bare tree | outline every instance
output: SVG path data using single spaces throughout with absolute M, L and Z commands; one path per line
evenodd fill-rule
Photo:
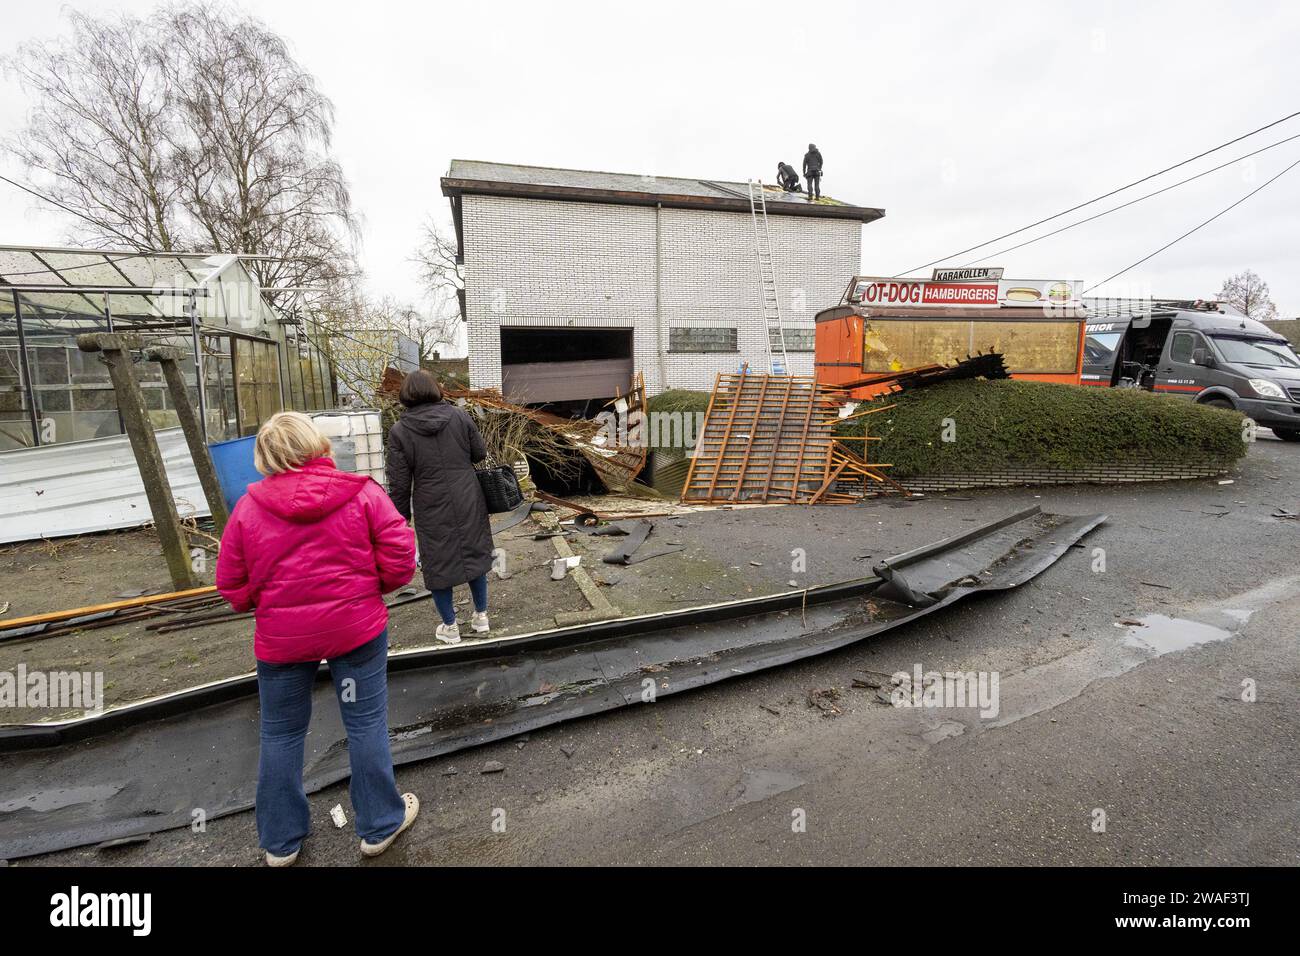
M 408 304 L 399 303 L 391 297 L 385 297 L 366 303 L 364 320 L 367 327 L 389 329 L 400 333 L 415 341 L 421 361 L 431 359 L 443 346 L 455 345 L 460 318 L 458 314 L 445 309 L 433 311 L 422 311 Z
M 464 284 L 457 259 L 458 247 L 456 239 L 433 221 L 424 224 L 421 242 L 414 256 L 420 279 L 432 298 L 447 302 L 454 301 L 457 313 L 461 312 L 460 298 Z
M 179 135 L 177 114 L 169 103 L 159 58 L 160 40 L 155 29 L 131 17 L 99 20 L 78 11 L 68 12 L 73 34 L 64 44 L 24 43 L 3 65 L 34 99 L 28 127 L 4 144 L 7 151 L 29 169 L 34 187 L 46 192 L 80 219 L 77 235 L 86 243 L 142 250 L 178 250 L 184 248 L 179 178 L 173 143 Z
M 403 332 L 416 341 L 422 361 L 430 360 L 448 349 L 456 347 L 461 319 L 458 311 L 453 311 L 446 307 L 446 303 L 441 303 L 438 310 L 421 312 L 412 311 L 405 313 L 406 320 L 401 327 Z
M 332 104 L 318 89 L 314 78 L 295 62 L 283 39 L 257 21 L 193 5 L 167 7 L 163 23 L 170 49 L 180 51 L 164 60 L 168 88 L 184 121 L 185 141 L 177 147 L 184 204 L 196 220 L 205 240 L 220 248 L 282 257 L 252 262 L 252 270 L 264 287 L 338 282 L 355 273 L 342 235 L 355 236 L 356 225 L 342 168 L 327 155 L 334 116 Z
M 343 172 L 328 154 L 334 110 L 313 79 L 292 57 L 283 39 L 256 20 L 229 10 L 188 4 L 165 7 L 146 20 L 125 16 L 102 19 L 71 11 L 72 35 L 61 43 L 27 43 L 4 62 L 34 101 L 29 126 L 5 147 L 27 167 L 31 188 L 49 196 L 79 217 L 74 234 L 84 244 L 149 251 L 211 250 L 268 255 L 247 265 L 263 286 L 339 285 L 355 277 L 355 221 Z
M 1276 304 L 1272 301 L 1268 284 L 1253 271 L 1248 269 L 1225 280 L 1218 294 L 1220 300 L 1225 301 L 1247 317 L 1261 321 L 1269 321 L 1277 318 L 1278 312 Z
M 398 336 L 404 336 L 414 341 L 418 354 L 414 357 L 418 363 L 432 358 L 442 345 L 455 344 L 460 315 L 451 312 L 429 313 L 387 296 L 376 299 L 325 297 L 315 302 L 310 311 L 319 335 L 326 341 L 340 383 L 346 392 L 354 393 L 367 402 L 379 401 L 378 393 L 385 370 L 390 367 L 399 368 L 403 357 Z

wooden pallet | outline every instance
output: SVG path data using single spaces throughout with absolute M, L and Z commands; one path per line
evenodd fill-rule
M 834 441 L 830 425 L 838 402 L 809 376 L 783 376 L 743 372 L 718 376 L 681 498 L 684 502 L 725 503 L 809 502 L 827 480 Z
M 836 439 L 832 432 L 842 400 L 839 390 L 817 384 L 813 377 L 772 375 L 747 372 L 717 375 L 704 425 L 687 473 L 681 497 L 682 502 L 714 504 L 731 503 L 772 503 L 837 504 L 860 500 L 867 492 L 890 490 L 905 495 L 909 493 L 883 471 L 891 465 L 867 461 L 867 447 L 874 437 Z M 864 408 L 850 418 L 876 414 L 893 407 L 889 405 Z M 862 441 L 860 453 L 845 443 Z

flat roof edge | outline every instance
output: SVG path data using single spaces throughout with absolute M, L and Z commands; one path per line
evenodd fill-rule
M 564 201 L 596 202 L 620 205 L 633 205 L 743 212 L 748 213 L 750 209 L 748 200 L 724 196 L 710 197 L 564 186 L 510 183 L 449 177 L 441 177 L 441 190 L 444 196 L 453 198 L 468 194 Z M 885 217 L 885 209 L 847 205 L 825 205 L 802 203 L 785 203 L 778 200 L 767 202 L 768 214 L 851 220 L 868 223 Z

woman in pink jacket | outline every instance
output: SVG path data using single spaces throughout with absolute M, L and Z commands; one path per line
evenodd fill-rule
M 387 609 L 381 596 L 406 584 L 415 573 L 414 538 L 384 490 L 368 477 L 338 471 L 330 458 L 331 442 L 302 413 L 284 412 L 272 416 L 257 433 L 254 460 L 264 479 L 251 485 L 235 507 L 221 540 L 215 585 L 236 611 L 253 610 L 261 719 L 256 811 L 259 840 L 270 866 L 292 865 L 311 826 L 302 779 L 305 740 L 311 715 L 311 694 L 320 662 L 327 660 L 347 734 L 351 774 L 350 793 L 363 855 L 378 856 L 414 821 L 420 806 L 415 794 L 399 794 L 394 775 L 387 725 Z

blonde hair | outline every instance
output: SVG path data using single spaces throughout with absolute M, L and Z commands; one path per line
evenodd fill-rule
M 265 422 L 257 433 L 254 449 L 254 465 L 259 472 L 267 476 L 294 470 L 306 462 L 313 459 L 330 455 L 332 447 L 328 438 L 320 432 L 310 418 L 300 412 L 278 412 Z

